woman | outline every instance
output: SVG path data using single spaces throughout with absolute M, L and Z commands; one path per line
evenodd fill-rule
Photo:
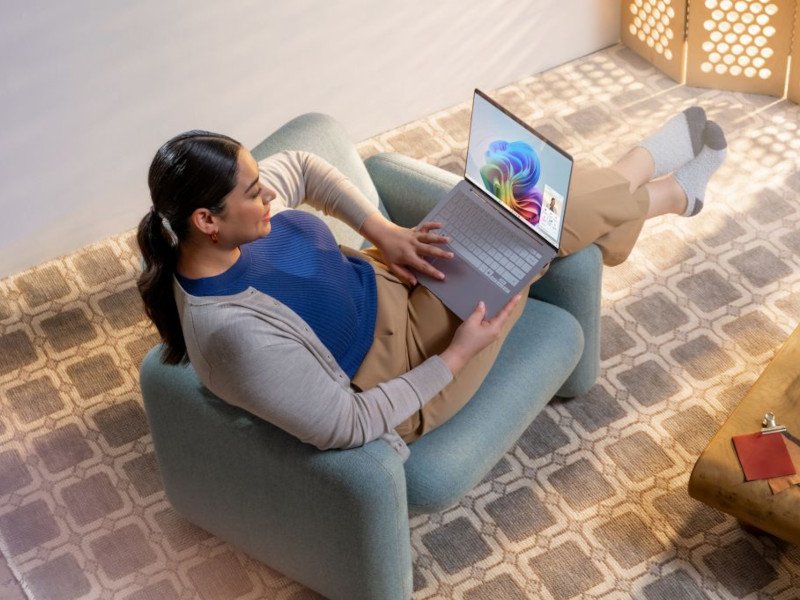
M 257 163 L 238 142 L 218 134 L 193 131 L 172 138 L 159 149 L 151 165 L 148 179 L 154 208 L 140 221 L 138 239 L 146 267 L 138 283 L 147 311 L 165 343 L 164 358 L 169 364 L 190 360 L 202 382 L 219 397 L 262 418 L 320 449 L 353 447 L 383 436 L 404 456 L 409 443 L 447 420 L 473 395 L 494 362 L 503 340 L 523 310 L 527 294 L 515 297 L 492 319 L 486 320 L 482 303 L 463 324 L 422 286 L 417 286 L 414 271 L 442 277 L 425 257 L 448 257 L 438 223 L 424 223 L 412 230 L 386 220 L 343 175 L 320 158 L 306 152 L 282 152 Z M 561 250 L 567 255 L 593 242 L 600 246 L 606 264 L 616 264 L 627 258 L 646 218 L 671 213 L 693 215 L 701 210 L 706 182 L 724 159 L 725 141 L 719 126 L 706 120 L 702 109 L 694 107 L 678 115 L 611 167 L 574 175 Z M 338 246 L 326 225 L 315 216 L 295 209 L 303 201 L 342 220 L 375 245 L 364 253 Z

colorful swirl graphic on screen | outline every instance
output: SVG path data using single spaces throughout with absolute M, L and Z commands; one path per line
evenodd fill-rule
M 538 155 L 529 144 L 518 141 L 510 142 L 498 140 L 491 143 L 486 153 L 486 162 L 479 170 L 486 188 L 498 197 L 501 201 L 514 210 L 527 221 L 533 224 L 538 223 L 542 204 L 542 192 L 535 187 L 541 175 L 541 165 Z

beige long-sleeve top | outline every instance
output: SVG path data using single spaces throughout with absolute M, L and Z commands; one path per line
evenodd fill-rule
M 403 375 L 365 391 L 355 391 L 350 385 L 350 380 L 312 330 L 295 312 L 275 299 L 252 288 L 234 295 L 197 297 L 188 294 L 175 279 L 174 291 L 190 361 L 204 385 L 219 397 L 277 426 L 300 439 L 321 449 L 355 447 L 383 436 L 404 459 L 408 456 L 408 449 L 394 431 L 395 427 L 424 405 L 451 381 L 453 375 L 439 356 L 434 356 Z M 263 184 L 275 189 L 277 197 L 271 204 L 273 213 L 294 209 L 304 201 L 326 214 L 336 216 L 358 231 L 365 219 L 377 210 L 345 176 L 320 158 L 305 152 L 284 152 L 260 161 L 259 168 Z

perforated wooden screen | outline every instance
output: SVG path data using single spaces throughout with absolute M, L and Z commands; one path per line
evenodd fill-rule
M 800 104 L 800 7 L 795 7 L 795 23 L 793 41 L 793 48 L 791 58 L 791 66 L 789 80 L 788 93 L 789 99 Z
M 800 98 L 800 11 L 795 0 L 622 0 L 622 42 L 677 81 L 688 85 L 767 94 L 782 97 L 788 85 L 790 98 L 796 101 Z M 789 69 L 791 53 L 796 57 Z
M 622 0 L 622 14 L 621 34 L 623 43 L 629 47 L 677 81 L 683 81 L 683 70 L 685 46 L 686 0 Z

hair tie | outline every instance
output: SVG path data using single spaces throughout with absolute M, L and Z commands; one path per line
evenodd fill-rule
M 169 220 L 163 215 L 157 211 L 156 212 L 155 206 L 152 206 L 150 211 L 155 219 L 156 217 L 160 222 L 162 228 L 168 235 L 171 247 L 176 247 L 179 243 L 179 239 L 174 231 Z

